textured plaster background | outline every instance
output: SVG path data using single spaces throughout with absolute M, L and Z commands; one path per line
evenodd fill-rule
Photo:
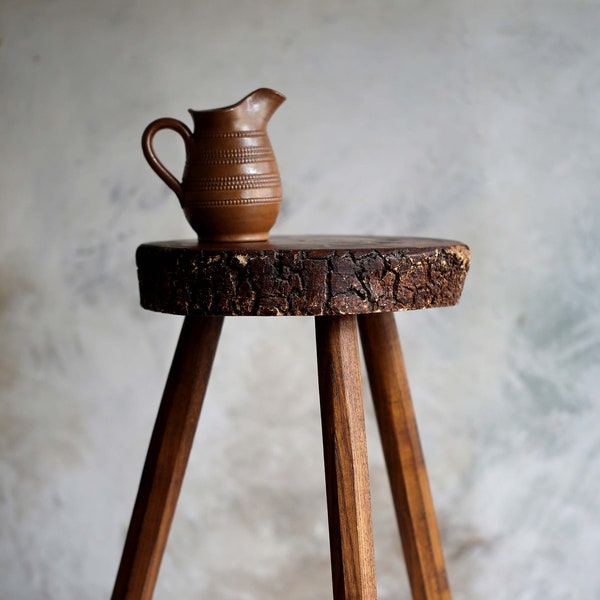
M 475 256 L 460 307 L 398 315 L 454 596 L 458 600 L 595 600 L 600 597 L 600 401 L 600 253 L 600 3 L 574 0 L 303 1 L 160 1 L 2 0 L 0 6 L 0 600 L 91 600 L 109 597 L 146 449 L 181 320 L 177 317 L 145 313 L 138 306 L 134 250 L 143 241 L 191 236 L 175 198 L 143 160 L 138 141 L 147 122 L 165 115 L 189 121 L 186 109 L 228 105 L 258 86 L 271 86 L 289 96 L 268 127 L 284 182 L 285 200 L 276 233 L 408 234 L 456 238 L 469 243 Z M 155 597 L 189 599 L 327 598 L 331 592 L 312 320 L 247 318 L 227 321 Z M 366 396 L 380 600 L 406 597 L 405 578 L 369 396 Z M 176 171 L 184 162 L 181 140 L 167 132 L 156 141 L 160 157 Z

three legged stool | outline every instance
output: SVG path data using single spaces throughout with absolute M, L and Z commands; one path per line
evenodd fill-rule
M 317 353 L 334 600 L 376 600 L 376 587 L 369 484 L 358 340 L 360 334 L 414 600 L 450 600 L 450 595 L 430 491 L 398 337 L 392 311 L 454 305 L 458 301 L 471 258 L 467 247 L 457 242 L 415 238 L 359 237 L 275 237 L 264 243 L 201 243 L 185 241 L 144 244 L 138 249 L 137 259 L 142 307 L 150 310 L 186 315 L 150 443 L 112 597 L 112 600 L 147 600 L 151 599 L 193 440 L 224 316 L 247 315 L 315 316 Z

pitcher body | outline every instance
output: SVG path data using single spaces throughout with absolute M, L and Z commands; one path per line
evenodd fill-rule
M 271 144 L 265 128 L 272 114 L 285 99 L 283 95 L 262 87 L 235 104 L 225 108 L 203 111 L 189 110 L 195 123 L 193 132 L 182 122 L 169 118 L 159 119 L 148 126 L 141 139 L 144 155 L 153 169 L 178 196 L 186 217 L 202 241 L 260 241 L 268 239 L 269 231 L 276 220 L 282 200 L 281 179 Z M 160 129 L 173 129 L 183 137 L 186 149 L 186 162 L 181 183 L 165 168 L 155 155 L 152 144 L 153 137 Z

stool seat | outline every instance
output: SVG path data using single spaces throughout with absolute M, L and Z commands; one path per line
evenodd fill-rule
M 150 310 L 181 315 L 222 316 L 313 316 L 359 314 L 449 306 L 458 303 L 469 264 L 470 254 L 469 248 L 460 242 L 434 239 L 401 237 L 313 236 L 280 236 L 265 242 L 241 243 L 212 243 L 192 241 L 174 241 L 142 244 L 137 250 L 137 262 L 142 307 Z

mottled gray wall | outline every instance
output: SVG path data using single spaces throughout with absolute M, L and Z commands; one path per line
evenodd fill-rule
M 109 597 L 146 447 L 180 324 L 178 317 L 145 313 L 138 306 L 133 250 L 142 241 L 192 236 L 175 198 L 144 162 L 138 140 L 147 122 L 164 115 L 186 119 L 186 109 L 228 105 L 260 85 L 272 86 L 289 96 L 269 126 L 284 182 L 285 200 L 277 233 L 407 234 L 457 238 L 471 244 L 474 260 L 460 307 L 398 315 L 454 593 L 456 600 L 595 600 L 600 597 L 600 401 L 600 255 L 600 3 L 571 0 L 480 0 L 313 2 L 3 0 L 0 9 L 0 599 L 4 600 L 91 600 Z M 327 598 L 330 584 L 312 321 L 300 319 L 233 319 L 227 322 L 156 593 L 157 599 Z M 380 600 L 398 598 L 406 585 L 370 403 L 367 399 Z M 156 145 L 168 165 L 182 165 L 183 149 L 175 135 L 163 134 Z

